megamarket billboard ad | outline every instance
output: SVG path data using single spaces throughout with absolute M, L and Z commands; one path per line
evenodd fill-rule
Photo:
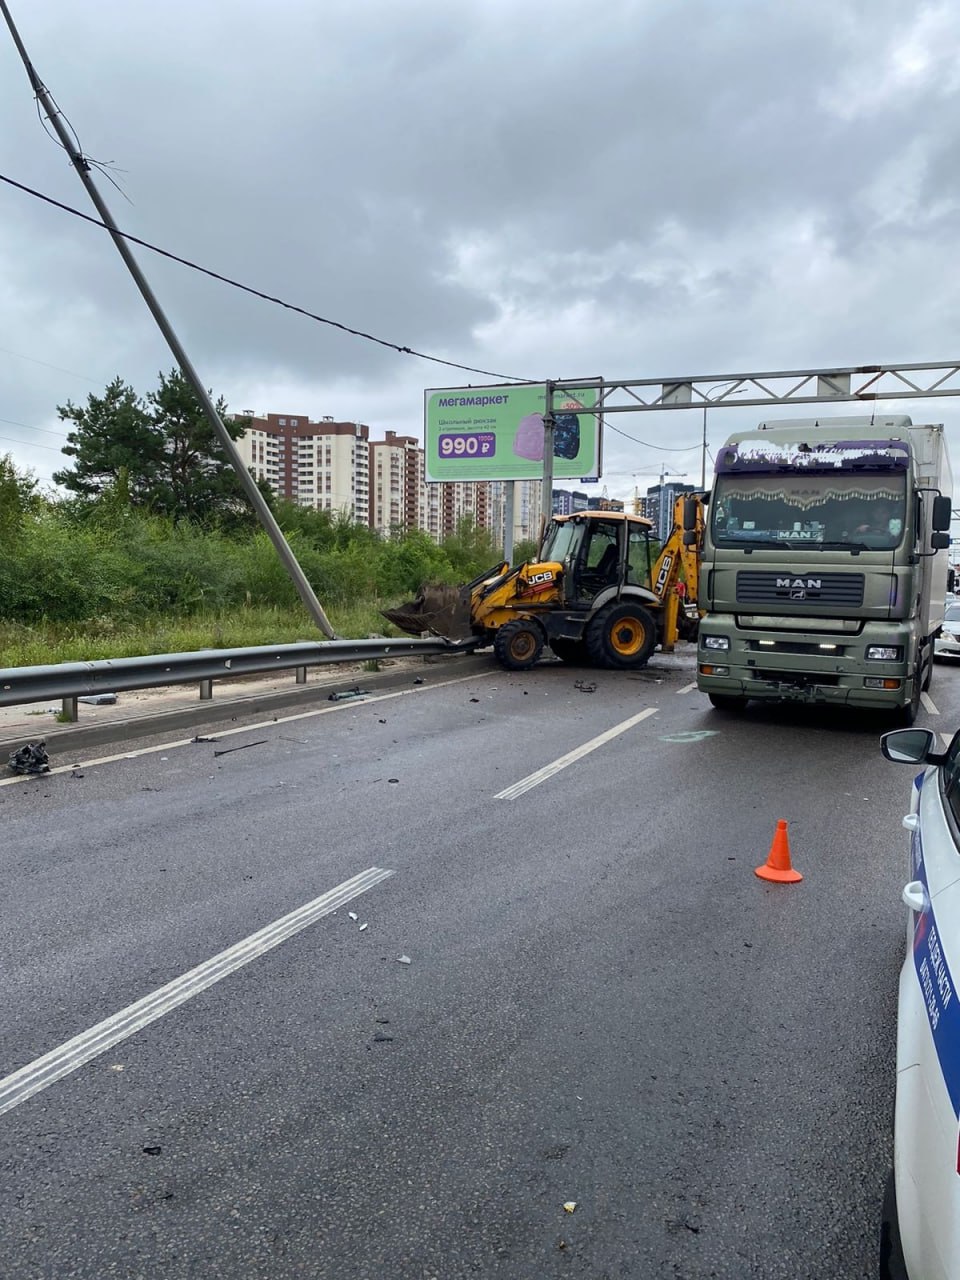
M 427 481 L 534 480 L 543 478 L 544 415 L 546 399 L 545 384 L 512 384 L 425 390 L 425 468 Z M 572 411 L 592 408 L 597 404 L 598 389 L 562 387 L 554 391 L 554 480 L 601 476 L 601 433 L 597 414 Z

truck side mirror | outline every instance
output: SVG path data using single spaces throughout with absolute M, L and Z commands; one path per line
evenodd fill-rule
M 696 529 L 698 504 L 694 499 L 688 498 L 684 500 L 683 509 L 683 528 L 685 533 Z M 685 545 L 688 545 L 685 540 Z
M 695 530 L 685 530 L 683 534 L 683 545 L 686 547 L 694 546 L 697 542 L 697 534 Z
M 939 550 L 948 549 L 950 545 L 950 537 L 947 532 L 936 531 L 931 534 L 931 546 L 933 550 Z
M 944 496 L 939 496 L 933 499 L 932 522 L 932 529 L 939 531 L 949 531 L 952 517 L 952 501 L 950 497 Z

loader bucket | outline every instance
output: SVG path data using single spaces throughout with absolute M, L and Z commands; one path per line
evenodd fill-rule
M 453 640 L 467 640 L 473 635 L 470 617 L 470 594 L 467 588 L 425 583 L 419 590 L 414 600 L 406 603 L 396 609 L 382 611 L 382 616 L 408 634 L 419 637 L 424 634 L 438 635 Z

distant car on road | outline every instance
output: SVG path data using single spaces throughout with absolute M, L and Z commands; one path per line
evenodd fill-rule
M 943 624 L 940 636 L 935 640 L 935 657 L 939 658 L 950 657 L 960 657 L 960 602 L 947 603 L 945 611 Z
M 960 1280 L 960 996 L 956 987 L 960 972 L 960 731 L 945 752 L 937 752 L 938 738 L 930 729 L 910 728 L 885 734 L 881 740 L 882 754 L 893 762 L 927 766 L 914 780 L 909 811 L 902 822 L 911 833 L 909 870 L 902 898 L 910 910 L 906 955 L 899 981 L 896 1102 L 894 1126 L 894 1167 L 885 1203 L 880 1250 L 880 1280 Z

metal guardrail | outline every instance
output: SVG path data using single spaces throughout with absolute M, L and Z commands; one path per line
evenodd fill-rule
M 395 639 L 342 640 L 211 650 L 6 669 L 0 670 L 0 706 L 18 705 L 58 698 L 63 699 L 65 716 L 76 719 L 78 697 L 199 682 L 201 699 L 212 697 L 212 681 L 272 671 L 296 670 L 298 683 L 305 683 L 307 667 L 411 656 L 426 656 L 473 652 L 477 643 L 470 641 L 458 643 L 442 639 L 399 638 Z

